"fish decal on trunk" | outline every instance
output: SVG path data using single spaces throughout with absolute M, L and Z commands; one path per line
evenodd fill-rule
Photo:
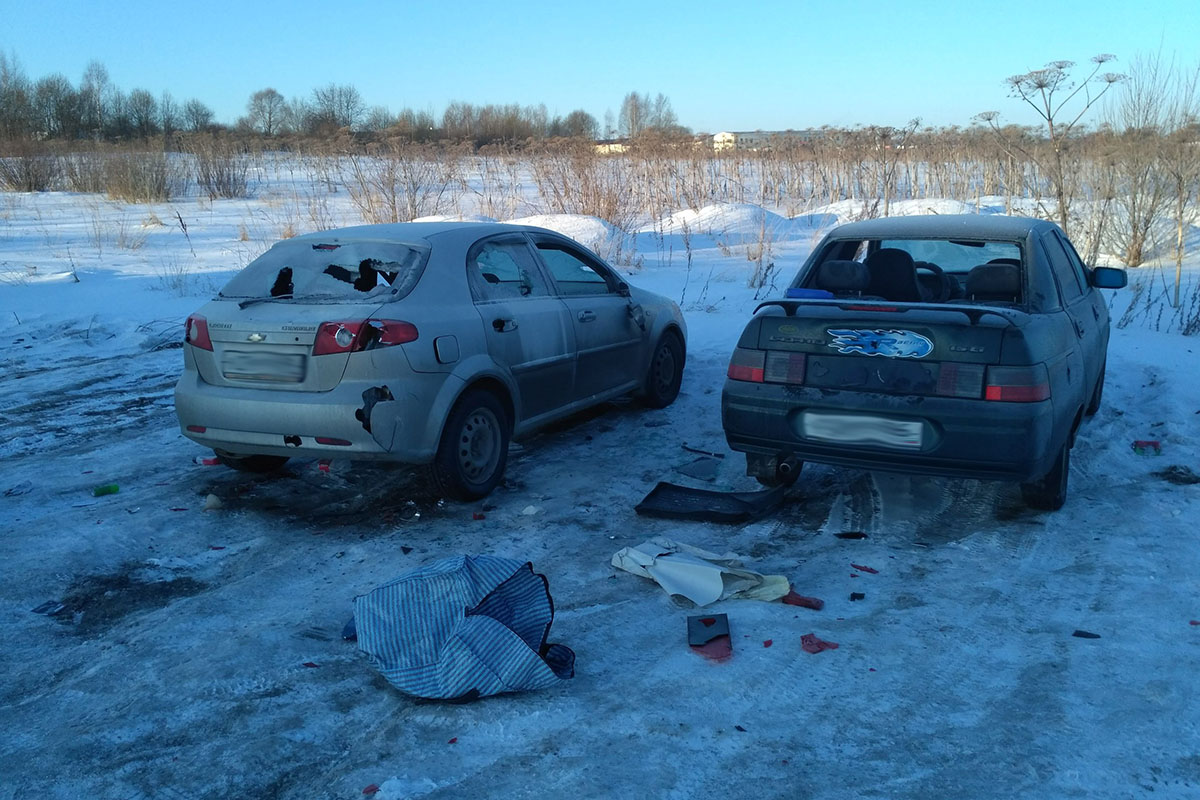
M 881 356 L 889 358 L 922 358 L 932 353 L 933 345 L 930 339 L 911 331 L 903 330 L 830 329 L 826 332 L 834 338 L 828 345 L 841 353 L 855 353 L 871 356 Z

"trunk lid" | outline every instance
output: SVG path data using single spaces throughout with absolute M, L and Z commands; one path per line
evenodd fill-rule
M 807 386 L 901 394 L 979 396 L 986 366 L 1002 363 L 1002 348 L 1006 331 L 1023 325 L 1029 317 L 1016 309 L 988 309 L 976 306 L 920 306 L 889 304 L 831 302 L 825 303 L 780 301 L 764 304 L 769 310 L 757 317 L 758 329 L 744 338 L 741 346 L 778 353 L 804 353 L 803 382 Z M 768 364 L 780 363 L 785 370 L 787 364 L 768 356 Z M 775 304 L 784 310 L 769 309 Z
M 206 383 L 219 386 L 272 389 L 281 391 L 316 392 L 333 390 L 341 380 L 350 356 L 349 352 L 312 355 L 318 329 L 323 322 L 362 321 L 376 315 L 383 305 L 377 302 L 353 304 L 307 304 L 289 301 L 255 303 L 242 308 L 234 300 L 215 300 L 198 312 L 206 318 L 213 350 L 192 347 L 198 372 Z

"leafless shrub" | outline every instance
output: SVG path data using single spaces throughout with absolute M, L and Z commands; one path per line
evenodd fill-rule
M 210 199 L 224 198 L 228 199 L 248 197 L 250 193 L 249 179 L 250 161 L 248 155 L 234 142 L 228 138 L 204 133 L 191 138 L 186 148 L 193 158 L 197 183 Z
M 61 173 L 61 165 L 59 157 L 51 148 L 31 140 L 12 140 L 0 144 L 0 188 L 17 192 L 42 192 L 54 189 Z
M 130 202 L 146 202 L 165 201 L 184 192 L 187 185 L 187 178 L 181 163 L 169 158 L 167 152 L 128 150 L 121 152 L 108 153 L 104 155 L 104 174 L 105 190 L 110 198 Z
M 393 223 L 441 213 L 446 210 L 451 187 L 455 184 L 458 169 L 456 159 L 431 147 L 401 140 L 393 140 L 372 148 L 367 154 L 349 153 L 346 157 L 349 173 L 346 184 L 352 201 L 366 222 L 373 223 Z
M 605 220 L 622 231 L 630 230 L 638 212 L 633 193 L 633 181 L 627 162 L 620 157 L 606 157 L 598 155 L 590 144 L 569 144 L 539 153 L 532 161 L 533 176 L 541 199 L 552 213 L 591 215 Z

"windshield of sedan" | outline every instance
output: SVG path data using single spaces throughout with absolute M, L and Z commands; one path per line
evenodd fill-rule
M 341 302 L 366 299 L 382 302 L 400 299 L 410 292 L 420 277 L 428 258 L 429 248 L 423 245 L 373 241 L 358 241 L 347 243 L 315 243 L 311 240 L 280 242 L 252 262 L 225 285 L 219 293 L 219 297 L 250 300 L 295 299 L 310 302 Z

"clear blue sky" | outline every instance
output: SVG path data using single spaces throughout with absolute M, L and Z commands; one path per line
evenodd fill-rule
M 1096 53 L 1116 53 L 1113 71 L 1127 69 L 1134 57 L 1160 51 L 1195 66 L 1200 60 L 1200 0 L 1147 0 L 1137 3 L 1090 0 L 897 1 L 637 2 L 622 0 L 531 2 L 309 2 L 200 0 L 171 3 L 124 0 L 0 0 L 0 51 L 17 59 L 30 79 L 61 72 L 77 85 L 89 60 L 101 60 L 120 89 L 145 88 L 157 96 L 166 89 L 180 102 L 195 97 L 210 105 L 220 122 L 235 122 L 253 91 L 272 86 L 289 99 L 330 83 L 355 85 L 369 106 L 410 107 L 440 114 L 448 102 L 545 104 L 552 115 L 583 108 L 603 123 L 606 109 L 616 114 L 626 92 L 668 95 L 681 123 L 697 131 L 777 129 L 856 124 L 902 124 L 917 116 L 930 125 L 967 124 L 977 111 L 999 110 L 1007 121 L 1034 123 L 1035 117 L 1006 95 L 1003 79 L 1062 58 L 1085 64 Z

